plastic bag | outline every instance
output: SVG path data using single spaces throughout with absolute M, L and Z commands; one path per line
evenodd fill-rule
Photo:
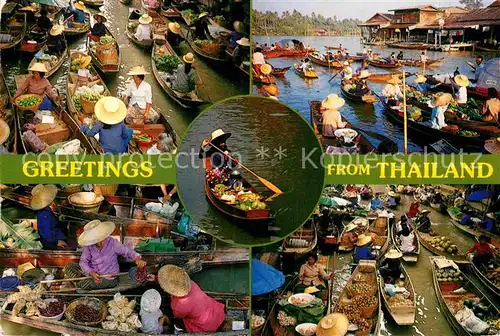
M 481 334 L 485 333 L 485 331 L 489 329 L 489 324 L 476 317 L 472 310 L 466 307 L 465 306 L 462 310 L 458 311 L 455 317 L 460 324 L 468 331 L 474 334 Z

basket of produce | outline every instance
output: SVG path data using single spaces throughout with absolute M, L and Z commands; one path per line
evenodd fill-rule
M 252 326 L 252 334 L 255 335 L 260 335 L 262 331 L 265 324 L 265 320 L 264 317 L 258 315 L 252 314 L 251 320 Z
M 207 40 L 197 40 L 196 39 L 195 44 L 198 48 L 202 49 L 204 53 L 214 56 L 218 56 L 223 50 L 225 46 L 224 44 L 220 44 Z
M 177 68 L 180 63 L 180 61 L 178 57 L 174 55 L 170 55 L 159 52 L 158 54 L 153 57 L 153 59 L 158 70 L 158 71 L 167 73 L 169 74 L 173 74 L 174 70 L 177 69 Z M 164 51 L 163 47 L 159 50 L 164 52 Z
M 149 135 L 145 133 L 141 132 L 141 133 L 134 134 L 134 139 L 137 144 L 141 147 L 150 147 L 153 143 L 154 142 L 153 138 Z
M 360 283 L 356 283 L 348 285 L 346 289 L 349 298 L 353 298 L 360 295 L 371 296 L 373 296 L 376 292 L 376 287 L 367 283 L 358 282 Z
M 374 277 L 375 275 L 372 273 L 363 273 L 359 272 L 353 279 L 354 284 L 355 283 L 360 282 L 373 283 Z
M 48 298 L 44 299 L 45 307 L 39 307 L 39 315 L 41 319 L 48 320 L 60 321 L 66 311 L 66 306 L 64 302 L 56 298 Z
M 80 208 L 83 212 L 97 213 L 101 205 L 104 200 L 104 197 L 93 192 L 80 192 L 73 194 L 68 197 L 68 202 L 75 207 Z
M 357 328 L 355 331 L 355 335 L 358 336 L 368 336 L 370 333 L 373 327 L 373 320 L 364 318 L 362 317 L 356 317 L 351 320 L 352 319 L 349 319 L 350 323 L 354 324 Z
M 42 102 L 42 96 L 35 94 L 24 94 L 22 95 L 21 95 L 15 99 L 14 103 L 19 110 L 24 111 L 37 111 L 39 107 Z
M 360 317 L 361 312 L 360 308 L 354 305 L 350 304 L 351 305 L 339 305 L 337 310 L 336 311 L 337 313 L 341 313 L 345 315 L 348 319 L 350 321 Z
M 107 313 L 107 308 L 106 304 L 102 301 L 96 298 L 88 297 L 80 298 L 73 301 L 68 305 L 65 315 L 67 320 L 71 323 L 87 326 L 95 326 L 101 323 L 106 319 Z
M 376 296 L 368 296 L 360 295 L 353 298 L 353 302 L 356 306 L 360 308 L 361 313 L 360 316 L 364 318 L 368 318 L 373 317 L 378 307 L 378 301 Z
M 93 114 L 95 105 L 100 98 L 102 97 L 100 94 L 92 92 L 87 92 L 81 95 L 80 96 L 80 103 L 83 113 L 88 114 Z

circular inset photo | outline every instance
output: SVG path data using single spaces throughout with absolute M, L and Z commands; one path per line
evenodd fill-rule
M 202 113 L 191 125 L 182 142 L 178 156 L 177 179 L 179 195 L 189 213 L 200 228 L 226 242 L 245 245 L 262 245 L 281 239 L 297 229 L 310 216 L 320 197 L 323 187 L 325 171 L 321 164 L 322 149 L 311 127 L 300 115 L 286 105 L 268 98 L 249 96 L 242 96 L 229 99 L 214 105 Z

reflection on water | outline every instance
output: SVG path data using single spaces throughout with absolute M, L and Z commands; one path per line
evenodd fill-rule
M 284 79 L 278 79 L 277 83 L 280 93 L 280 100 L 299 111 L 309 121 L 309 100 L 321 100 L 331 93 L 341 95 L 340 88 L 340 75 L 330 82 L 327 81 L 338 72 L 318 65 L 314 65 L 319 74 L 319 78 L 307 81 L 300 77 L 290 69 Z M 373 105 L 359 104 L 346 100 L 346 104 L 341 109 L 341 114 L 357 127 L 382 134 L 397 142 L 401 151 L 403 150 L 403 130 L 386 117 L 383 112 L 383 107 L 380 102 Z M 431 58 L 446 57 L 444 61 L 428 69 L 425 73 L 453 73 L 457 67 L 462 74 L 473 77 L 471 69 L 465 62 L 474 60 L 472 52 L 459 52 L 445 53 L 428 51 L 427 55 Z M 304 45 L 316 48 L 320 51 L 324 51 L 324 45 L 337 46 L 341 44 L 348 49 L 352 56 L 361 51 L 363 47 L 358 37 L 292 37 L 302 41 Z M 299 62 L 300 58 L 277 58 L 268 60 L 274 67 L 287 67 Z M 410 134 L 408 141 L 408 151 L 422 151 L 422 145 L 429 143 L 423 139 L 419 139 Z M 265 37 L 259 36 L 254 38 L 255 42 L 271 44 L 286 37 Z M 389 56 L 391 52 L 399 51 L 391 48 L 383 48 L 372 46 L 374 53 L 381 53 L 383 57 Z M 419 50 L 403 50 L 404 58 L 419 58 Z M 377 93 L 381 92 L 384 84 L 377 84 L 369 82 L 370 87 Z M 379 73 L 387 72 L 387 70 L 370 67 L 369 71 Z M 419 71 L 419 69 L 407 66 L 406 70 L 411 73 Z M 362 64 L 358 62 L 352 65 L 354 71 Z M 485 53 L 486 58 L 494 57 L 494 53 L 489 55 Z M 415 76 L 409 79 L 412 84 Z M 372 140 L 375 144 L 377 140 Z M 256 90 L 254 85 L 254 94 Z

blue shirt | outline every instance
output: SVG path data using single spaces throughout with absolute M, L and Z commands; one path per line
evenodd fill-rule
M 104 153 L 119 154 L 127 152 L 127 147 L 132 137 L 133 131 L 132 129 L 128 129 L 123 121 L 119 123 L 114 125 L 107 129 L 104 128 L 104 124 L 101 122 L 97 122 L 91 129 L 85 124 L 82 125 L 81 130 L 84 134 L 91 137 L 99 133 L 99 142 L 103 149 Z
M 389 205 L 392 206 L 396 206 L 396 202 L 395 198 L 391 197 L 389 197 L 388 200 Z
M 475 71 L 475 81 L 477 81 L 478 80 L 480 75 L 484 69 L 484 63 L 480 63 L 482 64 L 477 65 Z
M 234 31 L 232 31 L 230 35 L 230 45 L 232 49 L 236 48 L 237 44 L 237 42 L 240 38 L 240 34 L 238 32 Z
M 471 217 L 470 215 L 465 215 L 461 220 L 461 222 L 459 222 L 463 225 L 468 225 L 468 223 Z
M 382 207 L 382 201 L 379 199 L 373 199 L 371 202 L 371 208 L 372 210 L 381 209 Z
M 419 83 L 415 85 L 415 88 L 419 91 L 426 95 L 429 89 L 433 88 L 436 86 L 426 83 Z
M 75 8 L 72 8 L 71 12 L 74 16 L 74 22 L 82 23 L 85 22 L 86 18 L 85 13 L 82 11 Z
M 373 254 L 370 249 L 370 245 L 364 245 L 366 246 L 356 247 L 355 251 L 354 260 L 355 263 L 359 263 L 360 260 L 372 260 L 376 259 L 376 255 Z
M 480 227 L 484 227 L 485 231 L 490 232 L 491 232 L 494 226 L 494 221 L 492 219 L 488 219 L 486 220 L 485 220 L 480 223 Z
M 57 245 L 58 240 L 65 240 L 66 238 L 64 234 L 61 230 L 59 226 L 58 222 L 53 211 L 48 207 L 40 210 L 37 214 L 37 220 L 38 232 L 40 236 L 40 240 L 45 249 L 47 245 Z

